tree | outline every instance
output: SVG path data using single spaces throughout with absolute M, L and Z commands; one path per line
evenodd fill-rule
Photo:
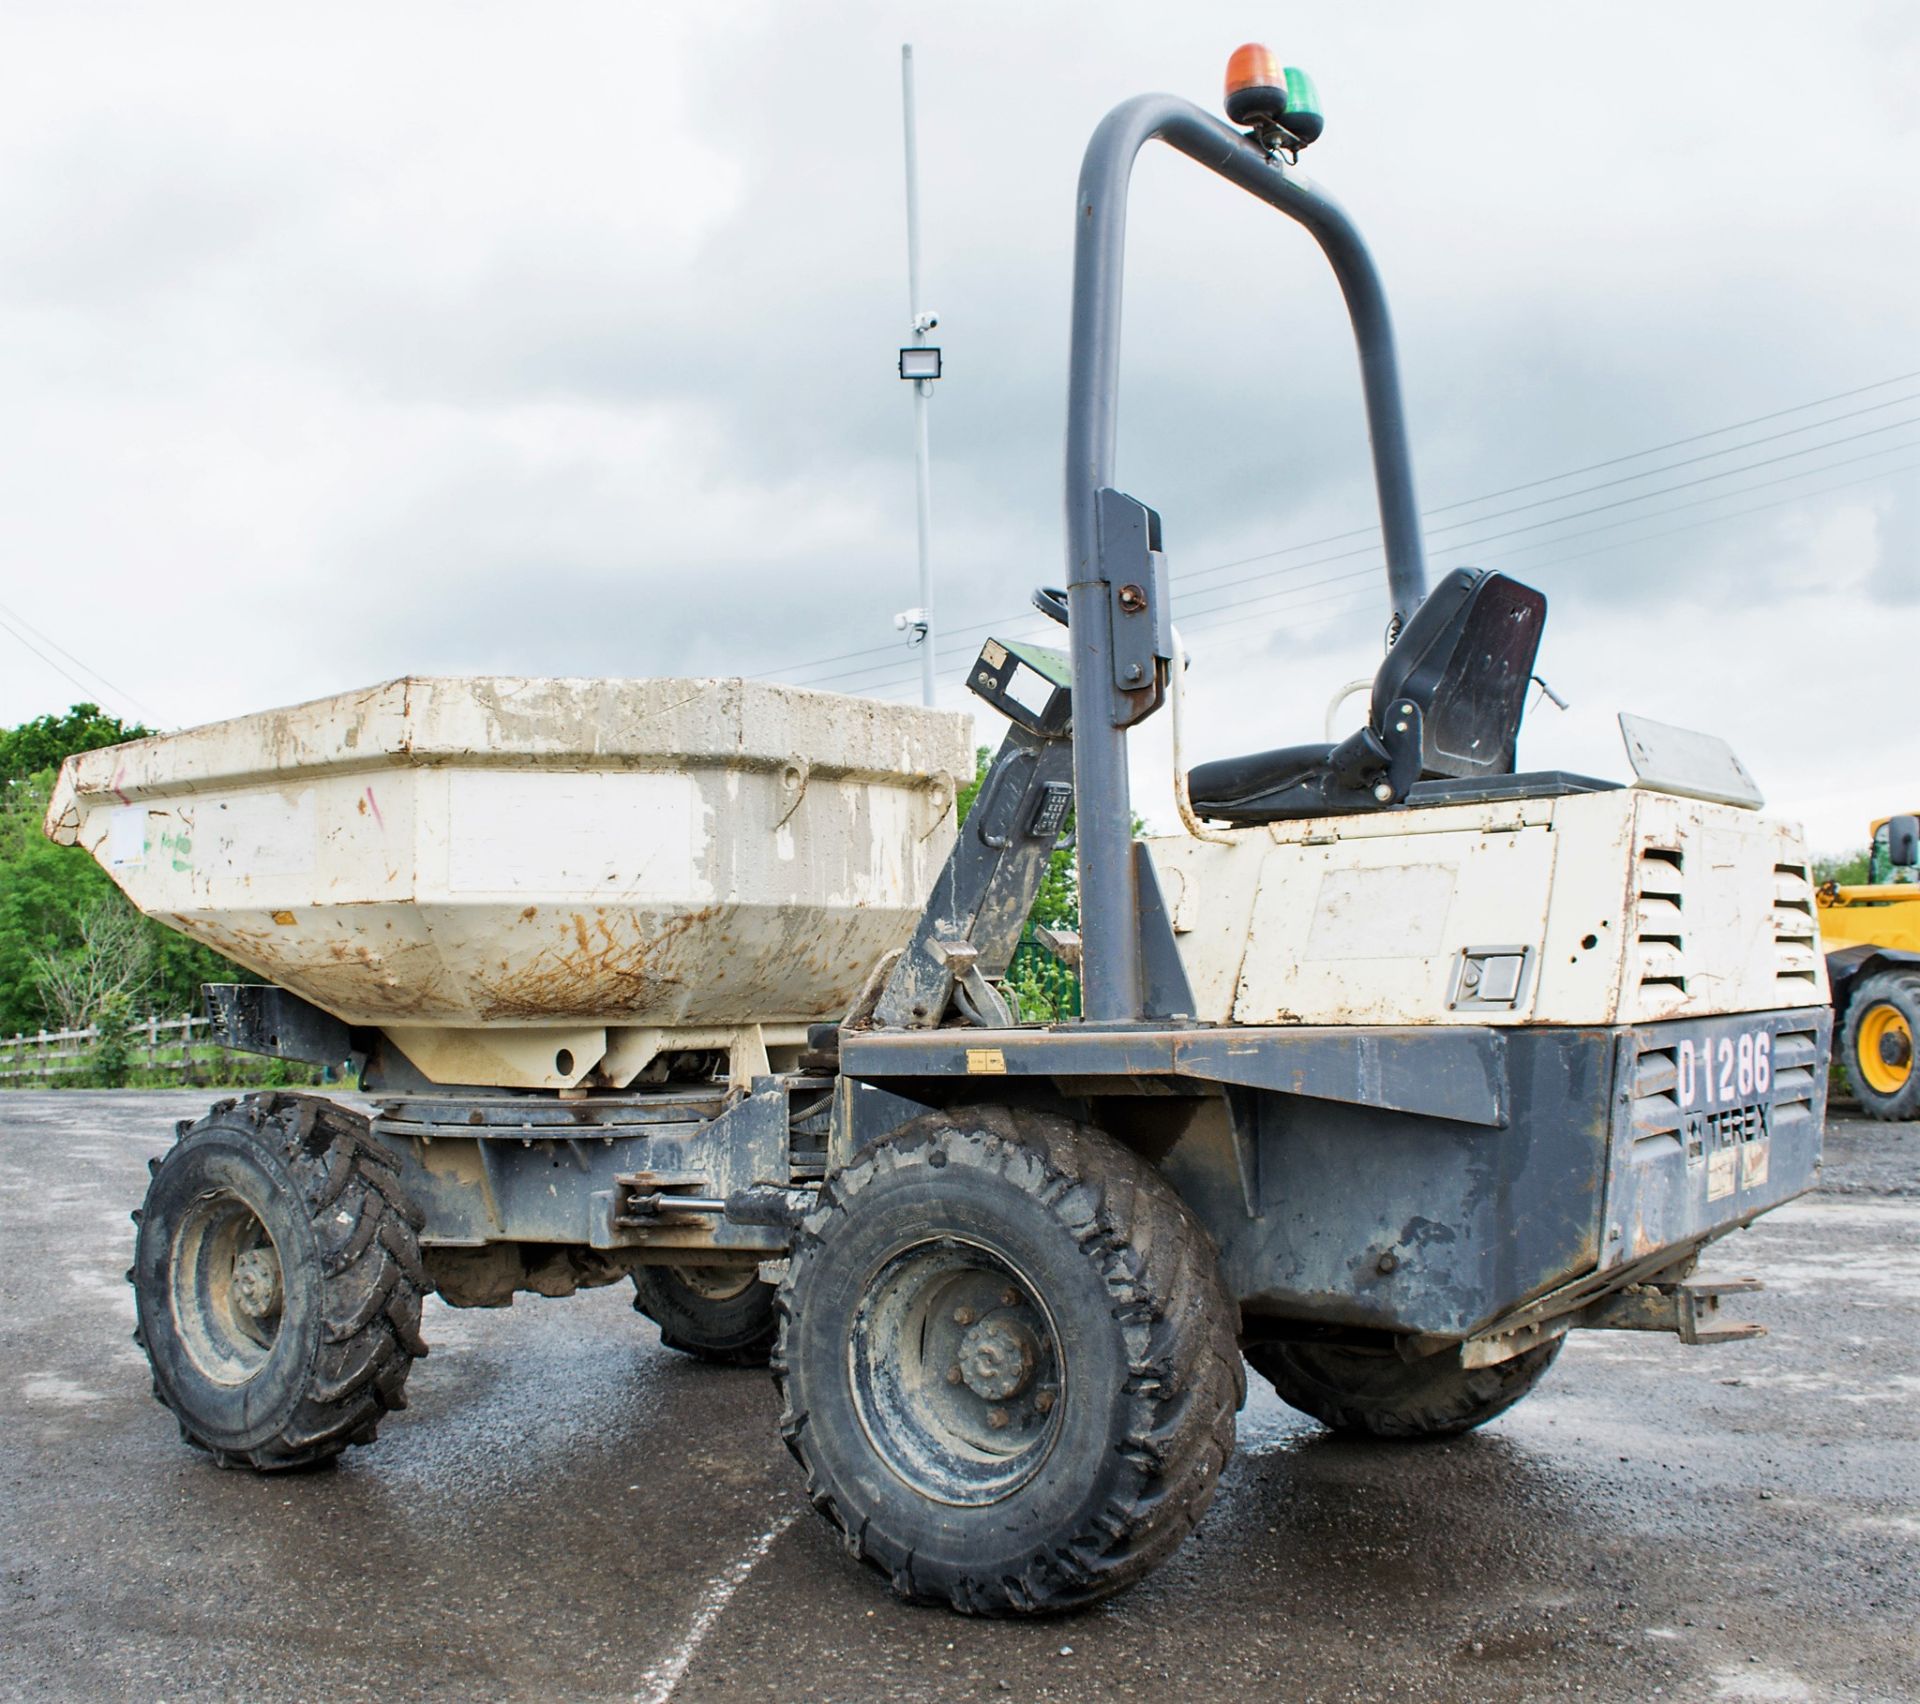
M 44 715 L 11 729 L 0 730 L 0 790 L 6 790 L 44 771 L 56 770 L 68 755 L 149 736 L 153 731 L 139 724 L 125 724 L 90 702 L 73 705 L 64 716 Z
M 123 1013 L 130 1012 L 152 986 L 156 957 L 145 919 L 120 895 L 101 894 L 90 902 L 78 920 L 78 940 L 67 947 L 44 946 L 33 955 L 33 978 L 65 1029 L 86 1028 L 110 1006 Z
M 141 916 L 95 861 L 82 849 L 55 846 L 44 837 L 43 822 L 57 764 L 68 754 L 144 736 L 147 730 L 103 714 L 96 706 L 81 703 L 62 716 L 44 716 L 0 733 L 0 1036 L 61 1023 L 62 1007 L 50 994 L 42 965 L 66 960 L 84 949 L 89 918 L 100 908 L 116 913 L 128 929 L 137 929 L 146 942 L 150 972 L 143 996 L 134 1002 L 134 1012 L 174 1015 L 197 1007 L 199 985 L 206 981 L 259 980 L 205 947 Z M 97 935 L 111 927 L 96 919 L 92 926 Z
M 1869 879 L 1870 850 L 1865 848 L 1851 855 L 1816 858 L 1813 862 L 1815 884 L 1824 884 L 1830 881 L 1846 885 L 1865 884 Z
M 1078 928 L 1077 870 L 1071 844 L 1055 847 L 1030 913 L 1030 921 L 1052 927 Z M 983 746 L 976 748 L 976 771 L 973 780 L 960 790 L 957 799 L 957 820 L 964 824 L 984 782 L 994 755 L 990 747 Z
M 1021 1020 L 1048 1022 L 1079 1011 L 1078 975 L 1033 938 L 1031 925 L 1044 925 L 1050 929 L 1077 930 L 1079 922 L 1077 868 L 1071 844 L 1054 847 L 1029 914 L 1029 923 L 1001 986 L 1016 999 Z M 993 752 L 985 746 L 976 749 L 976 771 L 973 780 L 959 792 L 957 803 L 958 821 L 964 825 L 992 764 Z

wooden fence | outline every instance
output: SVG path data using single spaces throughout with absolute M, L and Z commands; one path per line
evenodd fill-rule
M 46 1031 L 0 1039 L 0 1083 L 53 1082 L 85 1066 L 99 1035 L 96 1027 L 76 1030 Z M 186 1015 L 173 1019 L 150 1018 L 132 1023 L 127 1035 L 128 1057 L 131 1067 L 188 1075 L 197 1063 L 224 1056 L 224 1050 L 209 1038 L 196 1042 L 195 1035 L 212 1029 L 211 1020 L 203 1016 Z

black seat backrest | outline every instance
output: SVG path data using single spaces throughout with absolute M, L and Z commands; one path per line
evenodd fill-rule
M 1418 607 L 1375 675 L 1370 716 L 1375 732 L 1384 732 L 1394 703 L 1410 700 L 1420 708 L 1422 720 L 1422 773 L 1432 776 L 1463 777 L 1512 773 L 1517 736 L 1544 624 L 1546 597 L 1496 571 L 1462 568 L 1450 572 Z

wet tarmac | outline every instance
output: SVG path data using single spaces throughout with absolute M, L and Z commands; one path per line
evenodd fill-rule
M 1708 1275 L 1763 1277 L 1764 1341 L 1688 1350 L 1660 1337 L 1582 1333 L 1535 1396 L 1476 1436 L 1426 1447 L 1340 1444 L 1257 1387 L 1241 1419 L 1241 1447 L 1197 1536 L 1149 1583 L 1090 1613 L 1040 1624 L 980 1623 L 897 1605 L 804 1506 L 764 1375 L 705 1369 L 663 1349 L 622 1288 L 477 1314 L 427 1307 L 432 1356 L 414 1372 L 411 1408 L 335 1472 L 266 1479 L 220 1472 L 185 1446 L 149 1394 L 123 1274 L 147 1159 L 206 1095 L 0 1094 L 0 1698 L 531 1698 L 683 1700 L 1087 1699 L 1706 1700 L 1907 1700 L 1920 1694 L 1920 1129 L 1834 1120 L 1824 1189 L 1709 1253 Z

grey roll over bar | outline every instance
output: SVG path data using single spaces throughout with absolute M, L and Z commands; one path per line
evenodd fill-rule
M 1360 360 L 1393 617 L 1402 624 L 1426 595 L 1425 563 L 1389 312 L 1377 271 L 1359 232 L 1339 205 L 1256 141 L 1183 99 L 1157 93 L 1125 101 L 1102 120 L 1085 153 L 1078 189 L 1066 457 L 1067 571 L 1075 710 L 1074 758 L 1083 940 L 1082 1007 L 1085 1020 L 1108 1023 L 1138 1021 L 1144 1008 L 1125 727 L 1135 716 L 1101 713 L 1110 700 L 1113 644 L 1108 580 L 1101 558 L 1101 493 L 1112 486 L 1116 448 L 1121 313 L 1127 197 L 1134 160 L 1147 141 L 1160 140 L 1296 220 L 1314 236 L 1335 272 L 1348 309 Z

